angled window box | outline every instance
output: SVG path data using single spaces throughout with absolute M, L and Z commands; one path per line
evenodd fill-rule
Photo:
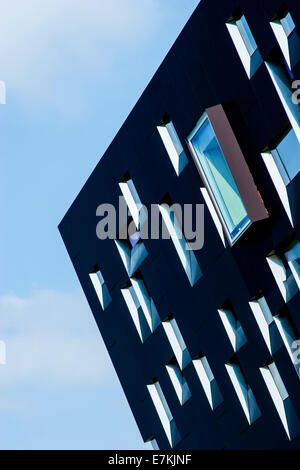
M 250 426 L 261 416 L 261 413 L 251 388 L 247 380 L 239 363 L 236 358 L 232 358 L 234 359 L 225 365 L 227 371 L 235 391 L 245 415 Z
M 148 255 L 147 251 L 144 244 L 138 235 L 138 231 L 137 233 L 130 236 L 128 240 L 114 240 L 119 253 L 129 277 L 133 276 L 134 274 L 139 268 Z
M 98 298 L 103 310 L 105 310 L 111 302 L 112 300 L 108 289 L 104 279 L 100 270 L 98 266 L 95 266 L 93 270 L 89 273 L 89 276 L 94 288 Z
M 144 342 L 155 330 L 161 322 L 154 302 L 150 295 L 145 283 L 141 278 L 132 278 L 121 291 L 127 306 L 142 342 Z
M 179 365 L 182 370 L 191 362 L 191 357 L 176 321 L 173 317 L 169 317 L 169 318 L 165 320 L 162 324 L 168 339 L 171 347 Z
M 266 301 L 265 297 L 261 296 L 250 301 L 249 304 L 261 333 L 268 348 L 270 354 L 274 354 L 278 350 L 281 345 L 274 319 L 272 314 Z
M 278 250 L 273 252 L 267 257 L 267 261 L 280 291 L 285 302 L 287 302 L 297 294 L 300 288 L 300 243 L 296 238 L 284 249 Z
M 162 426 L 172 449 L 181 439 L 180 435 L 173 417 L 167 402 L 160 385 L 156 379 L 152 384 L 147 385 L 148 390 L 154 405 L 156 411 L 158 415 Z
M 146 318 L 150 328 L 151 332 L 152 332 L 159 326 L 161 322 L 157 309 L 144 280 L 141 278 L 141 274 L 139 274 L 139 277 L 132 277 L 130 280 L 135 293 L 137 298 Z
M 235 19 L 231 18 L 226 24 L 226 26 L 237 51 L 241 61 L 244 67 L 249 79 L 253 76 L 263 62 L 261 55 L 252 33 L 246 19 L 244 15 L 242 15 Z
M 300 432 L 299 420 L 292 405 L 289 395 L 278 370 L 274 362 L 271 362 L 260 369 L 260 371 L 267 387 L 275 407 L 289 440 L 294 439 Z
M 132 179 L 130 177 L 127 173 L 122 179 L 119 185 L 120 188 L 130 213 L 138 230 L 143 225 L 147 218 L 147 214 L 138 194 L 138 193 Z
M 282 204 L 290 221 L 292 226 L 294 226 L 294 221 L 291 207 L 288 194 L 288 185 L 299 172 L 300 170 L 300 146 L 296 135 L 293 129 L 290 129 L 283 139 L 278 144 L 275 148 L 272 148 L 262 153 L 262 157 L 268 171 L 275 187 Z
M 295 344 L 300 344 L 300 339 L 299 334 L 290 316 L 287 312 L 284 312 L 274 316 L 274 321 L 278 329 L 281 338 L 289 355 L 296 372 L 300 379 L 300 367 L 298 358 L 295 352 Z
M 210 405 L 212 410 L 216 409 L 223 401 L 223 398 L 215 378 L 208 362 L 207 358 L 203 355 L 193 360 L 193 364 L 208 401 Z
M 218 309 L 218 312 L 224 327 L 232 346 L 234 351 L 237 352 L 247 341 L 245 334 L 240 322 L 235 313 L 230 302 L 228 302 L 220 309 Z
M 271 27 L 276 38 L 280 48 L 287 63 L 290 69 L 294 67 L 298 61 L 300 57 L 299 50 L 300 45 L 299 38 L 296 31 L 296 27 L 292 17 L 290 13 L 285 11 L 274 17 L 270 23 Z
M 260 296 L 255 299 L 251 300 L 249 304 L 262 335 L 271 355 L 274 355 L 282 345 L 283 343 L 288 353 L 298 375 L 300 377 L 300 370 L 297 358 L 295 354 L 294 344 L 299 341 L 299 335 L 295 326 L 288 312 L 284 309 L 279 313 L 273 316 L 267 303 L 265 297 Z
M 179 176 L 188 163 L 188 160 L 182 145 L 172 121 L 167 120 L 167 122 L 162 121 L 157 127 L 159 133 L 168 155 L 178 177 Z
M 253 222 L 267 218 L 268 215 L 254 182 L 244 157 L 222 106 L 218 105 L 207 109 L 188 138 L 189 144 L 194 161 L 220 220 L 230 245 L 235 243 Z M 213 219 L 216 215 L 211 212 Z
M 287 65 L 280 50 L 274 50 L 269 60 L 265 62 L 266 67 L 270 76 L 276 91 L 292 127 L 300 144 L 300 106 L 294 103 L 292 98 L 293 98 L 294 89 L 292 87 L 294 81 L 294 77 Z
M 202 277 L 202 272 L 200 268 L 197 260 L 193 251 L 186 240 L 181 227 L 174 212 L 168 204 L 164 203 L 159 205 L 159 209 L 166 227 L 177 253 L 183 267 L 187 276 L 191 286 L 194 286 L 198 280 Z
M 177 362 L 176 358 L 173 358 L 166 366 L 167 371 L 175 391 L 179 401 L 181 405 L 184 405 L 192 396 L 186 380 L 182 372 L 180 367 Z

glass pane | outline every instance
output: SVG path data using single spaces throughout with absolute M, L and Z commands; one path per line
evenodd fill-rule
M 192 143 L 202 169 L 221 213 L 229 233 L 233 239 L 241 231 L 249 221 L 249 218 L 236 185 L 222 151 L 215 135 L 212 127 L 208 118 L 206 119 L 192 139 Z
M 292 129 L 276 148 L 280 156 L 283 165 L 291 181 L 297 174 L 300 170 L 300 146 L 294 130 Z
M 139 231 L 136 231 L 135 233 L 129 236 L 129 241 L 131 245 L 132 248 L 134 248 L 141 239 L 141 236 Z
M 285 32 L 286 36 L 288 36 L 293 32 L 295 28 L 295 24 L 290 14 L 289 12 L 284 19 L 283 17 L 280 21 Z
M 241 20 L 236 21 L 236 24 L 248 51 L 249 55 L 252 55 L 255 51 L 257 49 L 257 45 L 255 40 L 252 34 L 248 24 L 244 15 L 239 19 Z

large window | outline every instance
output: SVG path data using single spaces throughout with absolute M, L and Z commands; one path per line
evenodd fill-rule
M 188 139 L 193 153 L 195 157 L 195 161 L 206 184 L 211 196 L 215 202 L 216 208 L 223 222 L 226 231 L 232 241 L 238 238 L 249 225 L 251 222 L 235 182 L 206 112 L 205 113 Z

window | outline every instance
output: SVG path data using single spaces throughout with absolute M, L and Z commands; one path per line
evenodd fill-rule
M 292 225 L 293 225 L 293 218 L 286 186 L 290 183 L 290 181 L 300 172 L 300 146 L 296 135 L 293 129 L 290 129 L 283 139 L 278 143 L 277 147 L 262 153 L 262 157 L 273 182 L 279 196 Z
M 285 11 L 275 16 L 275 17 L 270 23 L 275 36 L 280 47 L 284 57 L 291 70 L 299 59 L 299 53 L 298 49 L 299 45 L 299 39 L 297 35 L 296 30 L 295 24 L 292 17 L 290 13 Z
M 207 359 L 204 355 L 200 355 L 199 357 L 193 360 L 193 364 L 207 398 L 212 410 L 217 408 L 223 401 L 223 398 L 217 384 L 214 376 Z
M 121 291 L 142 342 L 144 342 L 150 335 L 160 325 L 160 319 L 156 307 L 143 279 L 136 277 L 131 279 Z
M 159 447 L 156 440 L 154 436 L 153 436 L 146 441 L 148 444 L 149 442 L 152 448 L 152 450 L 159 450 Z
M 249 302 L 251 308 L 258 325 L 269 351 L 273 355 L 281 347 L 283 343 L 288 353 L 298 375 L 300 375 L 300 370 L 297 358 L 295 354 L 295 350 L 293 346 L 299 341 L 299 335 L 287 309 L 283 309 L 277 314 L 273 316 L 264 297 L 261 296 L 256 299 Z
M 195 162 L 210 194 L 214 201 L 217 210 L 231 241 L 235 240 L 244 232 L 251 222 L 248 215 L 238 189 L 225 158 L 207 114 L 205 113 L 188 139 L 193 153 L 195 157 Z
M 268 348 L 270 353 L 272 354 L 275 352 L 274 345 L 274 328 L 274 318 L 270 310 L 265 298 L 262 296 L 256 299 L 249 302 L 249 304 L 262 335 Z
M 129 276 L 134 275 L 135 271 L 139 268 L 148 255 L 148 253 L 143 243 L 139 240 L 135 243 L 132 238 L 129 245 L 128 241 L 114 240 L 117 247 L 122 260 L 125 267 Z
M 289 245 L 284 248 L 271 253 L 267 258 L 267 261 L 270 268 L 280 291 L 286 303 L 287 302 L 296 295 L 300 288 L 300 242 L 295 238 Z
M 101 272 L 98 266 L 95 266 L 93 270 L 89 273 L 89 276 L 93 285 L 101 305 L 103 310 L 105 310 L 111 302 L 111 297 Z
M 287 184 L 297 175 L 300 170 L 300 146 L 294 131 L 292 128 L 272 152 L 273 157 L 277 165 L 285 184 Z
M 173 386 L 175 390 L 176 394 L 181 405 L 185 404 L 192 396 L 189 388 L 185 378 L 175 358 L 173 358 L 166 366 L 166 368 Z
M 280 100 L 298 140 L 300 143 L 300 106 L 293 103 L 292 96 L 294 92 L 292 85 L 294 81 L 294 77 L 287 64 L 280 50 L 275 49 L 271 55 L 270 59 L 265 64 Z
M 125 200 L 134 222 L 137 228 L 139 229 L 147 219 L 147 215 L 136 189 L 132 179 L 130 177 L 127 173 L 122 179 L 119 185 Z
M 233 358 L 229 363 L 225 364 L 227 371 L 231 381 L 246 417 L 249 425 L 253 424 L 261 415 L 260 411 L 250 386 L 247 381 L 241 367 L 236 358 Z
M 230 19 L 226 24 L 227 28 L 248 76 L 250 78 L 252 77 L 262 63 L 263 61 L 252 33 L 246 19 L 244 15 L 239 15 L 238 19 Z
M 290 315 L 286 312 L 284 312 L 274 316 L 274 320 L 277 327 L 282 340 L 288 353 L 296 371 L 300 378 L 300 373 L 299 360 L 295 351 L 295 345 L 300 344 L 299 337 L 299 333 L 298 333 L 294 324 L 290 317 Z
M 299 433 L 299 422 L 292 405 L 290 401 L 289 395 L 284 384 L 277 368 L 274 362 L 270 362 L 270 363 L 260 369 L 263 378 L 268 389 L 273 402 L 287 435 L 290 440 L 296 437 Z
M 286 36 L 288 37 L 294 32 L 295 28 L 295 24 L 290 13 L 288 13 L 280 19 L 280 24 L 281 24 Z
M 176 131 L 172 121 L 167 119 L 166 122 L 162 121 L 157 128 L 166 150 L 176 172 L 178 177 L 186 166 L 188 162 L 187 158 L 182 145 Z
M 220 310 L 219 308 L 218 312 L 229 339 L 235 352 L 239 350 L 247 341 L 244 331 L 232 307 L 231 303 L 228 300 Z
M 195 285 L 202 275 L 202 273 L 194 253 L 190 248 L 188 243 L 183 235 L 182 230 L 175 213 L 170 206 L 166 203 L 159 204 L 159 209 L 168 232 L 171 238 L 180 260 L 192 287 Z
M 169 318 L 165 320 L 162 324 L 176 359 L 182 370 L 191 362 L 191 357 L 176 321 L 171 315 Z
M 147 385 L 148 390 L 161 423 L 164 429 L 166 435 L 172 448 L 181 440 L 178 430 L 169 407 L 162 390 L 160 385 L 158 381 L 154 380 L 151 384 Z
M 119 238 L 115 242 L 121 258 L 127 272 L 130 277 L 136 272 L 148 255 L 148 253 L 143 242 L 142 241 L 140 228 L 147 219 L 147 213 L 142 204 L 134 184 L 128 173 L 126 173 L 119 184 L 121 190 L 131 215 L 120 229 Z

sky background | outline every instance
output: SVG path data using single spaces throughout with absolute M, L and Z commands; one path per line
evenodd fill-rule
M 7 344 L 7 365 L 0 368 L 0 449 L 145 449 L 132 415 L 57 229 L 58 224 L 127 116 L 197 4 L 198 0 L 28 0 L 0 0 L 0 79 L 5 81 L 7 89 L 7 104 L 0 106 L 0 210 L 1 217 L 0 254 L 0 338 Z

